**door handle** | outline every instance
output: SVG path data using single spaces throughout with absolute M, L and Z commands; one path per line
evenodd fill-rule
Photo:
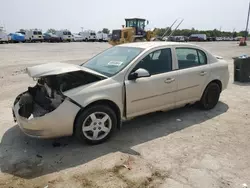
M 202 76 L 206 75 L 208 73 L 205 71 L 201 71 L 200 74 Z
M 167 78 L 165 81 L 165 83 L 170 83 L 176 80 L 174 79 L 176 78 Z

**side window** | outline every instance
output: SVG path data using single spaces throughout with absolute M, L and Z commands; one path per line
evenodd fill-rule
M 178 63 L 179 69 L 183 69 L 192 67 L 202 65 L 207 63 L 207 59 L 205 53 L 197 49 L 187 48 L 176 48 L 176 52 Z
M 202 65 L 207 64 L 207 59 L 206 55 L 203 51 L 199 50 L 198 51 L 199 59 L 199 63 Z
M 159 56 L 161 52 L 161 50 L 157 50 L 159 51 L 152 52 L 151 55 L 152 60 L 156 60 L 159 59 Z
M 157 50 L 153 52 L 152 52 L 145 57 L 137 64 L 133 70 L 134 71 L 135 71 L 140 68 L 146 69 L 151 75 L 154 75 L 163 73 L 167 72 L 172 71 L 172 56 L 170 47 L 165 49 Z

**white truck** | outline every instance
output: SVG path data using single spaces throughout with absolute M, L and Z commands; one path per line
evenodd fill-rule
M 63 43 L 65 41 L 70 42 L 74 39 L 73 38 L 71 31 L 67 30 L 68 29 L 65 29 L 61 30 L 56 31 L 56 33 L 55 33 L 59 38 L 60 36 L 60 39 Z
M 78 34 L 80 35 L 85 39 L 83 40 L 87 42 L 88 41 L 92 41 L 92 42 L 96 41 L 96 32 L 92 30 L 85 30 L 87 31 L 83 31 Z
M 9 39 L 8 35 L 5 30 L 4 27 L 0 27 L 0 43 L 8 43 Z
M 108 40 L 108 34 L 102 32 L 98 32 L 96 35 L 96 41 L 103 42 L 107 42 Z
M 40 41 L 38 42 L 43 42 L 43 39 L 42 30 L 36 29 L 32 29 L 28 30 L 21 30 L 16 33 L 20 33 L 24 35 L 25 35 L 25 42 L 35 42 Z

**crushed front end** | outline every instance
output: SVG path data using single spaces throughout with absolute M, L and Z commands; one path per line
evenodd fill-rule
M 33 87 L 28 87 L 28 90 L 18 95 L 15 100 L 12 109 L 14 121 L 16 121 L 19 126 L 24 133 L 28 135 L 33 137 L 44 138 L 49 138 L 65 136 L 69 136 L 73 134 L 73 128 L 75 119 L 77 114 L 82 107 L 71 99 L 63 95 L 63 92 L 80 86 L 94 82 L 100 80 L 100 78 L 94 75 L 81 71 L 74 71 L 72 72 L 61 73 L 56 75 L 43 76 L 37 79 L 37 84 Z

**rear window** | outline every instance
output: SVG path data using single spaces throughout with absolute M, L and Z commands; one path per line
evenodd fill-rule
M 37 31 L 33 31 L 33 35 L 37 35 L 39 33 Z
M 90 33 L 90 35 L 97 35 L 94 33 Z

